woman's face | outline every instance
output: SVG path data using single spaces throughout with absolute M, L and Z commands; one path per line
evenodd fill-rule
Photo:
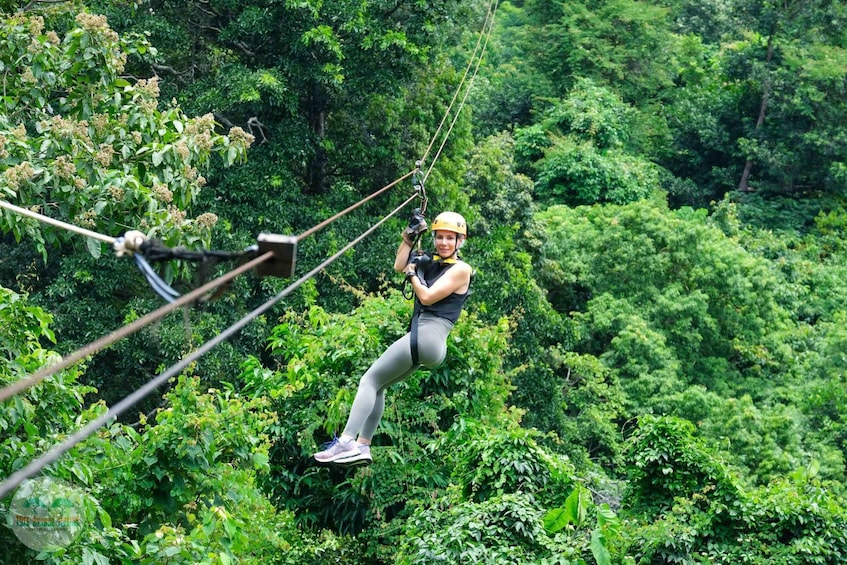
M 434 237 L 436 250 L 441 257 L 449 257 L 456 251 L 460 236 L 454 232 L 442 230 L 435 231 Z

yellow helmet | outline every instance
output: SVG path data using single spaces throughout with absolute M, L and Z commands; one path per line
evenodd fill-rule
M 467 235 L 467 224 L 463 216 L 454 212 L 443 212 L 437 215 L 430 227 L 433 232 L 440 230 L 450 231 L 466 237 Z

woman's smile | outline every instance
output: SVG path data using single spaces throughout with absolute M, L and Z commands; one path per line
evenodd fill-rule
M 456 243 L 456 235 L 450 232 L 442 233 L 436 233 L 435 240 L 436 248 L 440 256 L 446 257 L 454 252 Z

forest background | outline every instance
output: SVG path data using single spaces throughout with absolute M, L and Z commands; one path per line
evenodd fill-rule
M 281 302 L 43 471 L 80 489 L 85 528 L 67 548 L 37 553 L 0 527 L 0 563 L 99 563 L 839 563 L 847 559 L 847 503 L 845 499 L 847 298 L 847 11 L 843 2 L 740 0 L 529 0 L 512 2 L 285 0 L 96 0 L 73 2 L 1 0 L 0 5 L 0 195 L 5 201 L 112 237 L 137 229 L 173 248 L 242 251 L 262 233 L 299 234 L 407 173 L 425 152 L 459 86 L 471 89 L 426 183 L 429 212 L 451 209 L 467 216 L 471 234 L 463 256 L 475 269 L 472 298 L 449 340 L 448 362 L 392 388 L 370 467 L 348 470 L 315 466 L 310 455 L 342 425 L 358 379 L 383 348 L 404 332 L 412 308 L 390 266 L 409 209 L 391 220 Z M 92 240 L 3 209 L 0 218 L 0 384 L 7 386 L 163 304 L 129 259 Z M 289 279 L 239 276 L 219 299 L 168 317 L 4 402 L 0 414 L 0 477 L 7 477 L 285 288 Z M 296 272 L 308 272 L 415 193 L 408 180 L 299 244 Z M 199 274 L 195 263 L 173 260 L 155 267 L 181 293 L 229 267 Z M 474 46 L 486 46 L 478 73 L 473 65 Z M 9 513 L 11 494 L 0 500 L 0 515 Z

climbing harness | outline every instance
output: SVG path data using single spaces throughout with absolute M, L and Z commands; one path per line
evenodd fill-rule
M 418 337 L 418 322 L 423 306 L 417 298 L 412 287 L 410 277 L 418 277 L 419 281 L 426 286 L 431 286 L 450 268 L 458 261 L 458 251 L 463 242 L 458 239 L 467 237 L 467 223 L 464 217 L 454 212 L 442 212 L 435 218 L 431 227 L 432 231 L 449 231 L 455 233 L 457 238 L 456 247 L 450 257 L 443 258 L 436 254 L 430 256 L 419 249 L 410 251 L 408 263 L 416 265 L 415 274 L 406 277 L 402 293 L 405 298 L 414 300 L 412 319 L 410 323 L 410 347 L 413 366 L 417 366 L 419 362 Z M 410 220 L 410 229 L 414 231 L 416 225 L 423 223 L 423 217 L 418 218 L 414 212 Z M 423 230 L 417 236 L 415 243 L 419 243 Z M 432 272 L 433 268 L 440 269 L 433 277 Z
M 437 255 L 431 257 L 425 253 L 418 256 L 419 258 L 417 262 L 418 266 L 415 276 L 417 276 L 423 285 L 430 286 L 433 284 L 450 269 L 453 265 L 457 263 L 457 259 L 453 258 L 443 259 Z M 413 312 L 409 327 L 411 355 L 413 366 L 417 366 L 419 362 L 418 337 L 418 323 L 420 315 L 423 311 L 422 304 L 417 300 L 414 301 Z M 435 266 L 441 270 L 431 280 L 427 280 L 426 276 Z M 423 270 L 425 275 L 420 276 L 417 272 Z

